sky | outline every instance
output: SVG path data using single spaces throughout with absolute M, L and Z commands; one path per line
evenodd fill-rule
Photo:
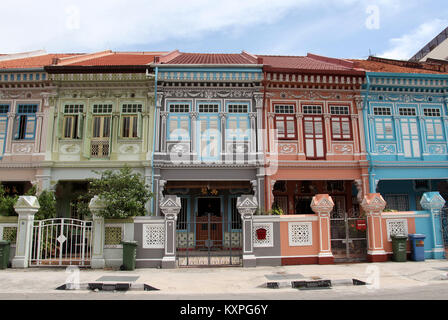
M 239 0 L 126 0 L 63 0 L 55 1 L 39 0 L 0 0 L 0 53 L 16 53 L 43 49 L 50 53 L 76 53 L 108 50 L 119 51 L 169 51 L 177 49 L 183 52 L 226 53 L 238 53 L 243 50 L 255 54 L 288 55 L 304 55 L 311 53 L 340 58 L 364 59 L 371 55 L 395 59 L 407 60 L 448 26 L 448 0 Z

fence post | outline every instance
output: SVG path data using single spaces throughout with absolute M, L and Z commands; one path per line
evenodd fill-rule
M 165 217 L 165 249 L 164 256 L 162 259 L 162 268 L 176 268 L 176 225 L 177 217 L 181 209 L 181 199 L 174 195 L 167 195 L 161 200 L 160 205 L 160 209 Z
M 29 262 L 31 250 L 33 233 L 34 215 L 39 210 L 40 206 L 38 201 L 35 196 L 20 196 L 15 205 L 14 204 L 14 208 L 18 215 L 18 226 L 16 244 L 16 253 L 14 258 L 12 261 L 12 268 L 26 268 L 29 266 Z
M 319 223 L 319 243 L 318 264 L 332 264 L 334 261 L 334 257 L 331 250 L 330 219 L 330 213 L 334 207 L 334 203 L 331 197 L 327 194 L 317 194 L 312 198 L 311 205 L 311 209 L 318 215 Z
M 432 236 L 433 238 L 432 257 L 434 259 L 443 259 L 445 256 L 444 244 L 443 239 L 441 219 L 441 210 L 445 203 L 445 201 L 439 192 L 425 192 L 422 197 L 420 203 L 422 207 L 426 210 L 430 211 L 431 217 Z
M 383 238 L 382 212 L 386 206 L 386 202 L 379 193 L 369 193 L 364 196 L 361 205 L 362 209 L 366 212 L 367 218 L 368 245 L 367 258 L 369 262 L 382 262 L 387 261 L 387 255 L 384 249 Z
M 258 204 L 256 196 L 248 195 L 243 195 L 237 198 L 237 203 L 236 207 L 242 219 L 243 243 L 243 267 L 256 267 L 256 259 L 254 254 L 253 245 L 253 216 L 258 207 Z
M 92 248 L 91 269 L 101 269 L 105 267 L 104 251 L 105 231 L 104 218 L 98 215 L 100 211 L 106 207 L 104 201 L 100 200 L 98 196 L 94 196 L 91 200 L 89 204 L 89 208 L 92 213 L 93 223 L 93 229 L 92 236 L 93 234 Z

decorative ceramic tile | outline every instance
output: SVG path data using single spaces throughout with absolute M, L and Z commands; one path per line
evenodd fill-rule
M 273 223 L 254 223 L 253 226 L 253 246 L 256 247 L 272 247 L 274 246 L 273 239 Z M 265 231 L 265 238 L 263 239 L 259 239 L 257 234 L 258 234 L 257 230 L 261 230 L 259 229 L 264 229 Z
M 163 224 L 143 224 L 143 248 L 164 248 L 165 246 L 165 225 Z
M 122 240 L 123 240 L 123 228 L 120 226 L 107 226 L 106 224 L 105 229 L 105 246 L 116 246 L 120 245 Z
M 308 246 L 312 245 L 312 222 L 288 222 L 288 226 L 289 246 Z
M 392 241 L 391 236 L 392 235 L 408 235 L 408 228 L 407 219 L 388 219 L 386 222 L 387 229 L 387 233 L 388 241 Z

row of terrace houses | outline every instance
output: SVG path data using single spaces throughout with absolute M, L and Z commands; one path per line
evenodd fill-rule
M 34 185 L 40 190 L 51 189 L 56 190 L 57 208 L 59 217 L 85 219 L 76 212 L 77 197 L 87 191 L 86 179 L 95 176 L 93 170 L 120 168 L 127 164 L 142 175 L 155 196 L 147 206 L 148 216 L 156 218 L 163 216 L 160 205 L 168 197 L 178 197 L 181 207 L 176 224 L 177 254 L 182 257 L 201 246 L 210 249 L 210 243 L 229 242 L 228 247 L 240 247 L 244 227 L 237 207 L 238 197 L 251 194 L 257 202 L 257 215 L 270 215 L 272 208 L 292 217 L 307 217 L 313 221 L 312 197 L 327 193 L 334 203 L 328 220 L 331 249 L 327 261 L 366 259 L 369 245 L 367 231 L 354 225 L 366 217 L 360 203 L 368 193 L 380 193 L 386 201 L 388 209 L 403 211 L 421 210 L 422 195 L 426 192 L 439 192 L 445 199 L 448 195 L 448 120 L 447 107 L 448 74 L 445 66 L 405 62 L 371 57 L 366 60 L 335 59 L 311 54 L 304 56 L 281 56 L 255 55 L 244 51 L 238 54 L 214 54 L 174 52 L 102 52 L 83 54 L 48 54 L 44 52 L 0 56 L 0 180 L 10 194 L 22 194 Z M 313 255 L 297 253 L 283 262 L 288 263 L 316 262 Z M 259 222 L 269 232 L 276 224 Z M 310 229 L 296 227 L 296 231 L 311 235 Z

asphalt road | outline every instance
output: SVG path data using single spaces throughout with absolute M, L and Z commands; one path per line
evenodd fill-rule
M 235 300 L 304 300 L 448 300 L 448 281 L 443 284 L 437 284 L 423 285 L 418 287 L 399 289 L 368 289 L 362 286 L 338 287 L 334 287 L 330 289 L 302 290 L 288 288 L 272 289 L 272 292 L 254 293 L 246 293 L 240 294 L 236 293 L 214 294 L 179 294 L 173 293 L 167 294 L 160 291 L 151 291 L 147 292 L 141 291 L 115 292 L 94 292 L 85 290 L 67 291 L 56 291 L 53 293 L 0 293 L 0 300 Z

